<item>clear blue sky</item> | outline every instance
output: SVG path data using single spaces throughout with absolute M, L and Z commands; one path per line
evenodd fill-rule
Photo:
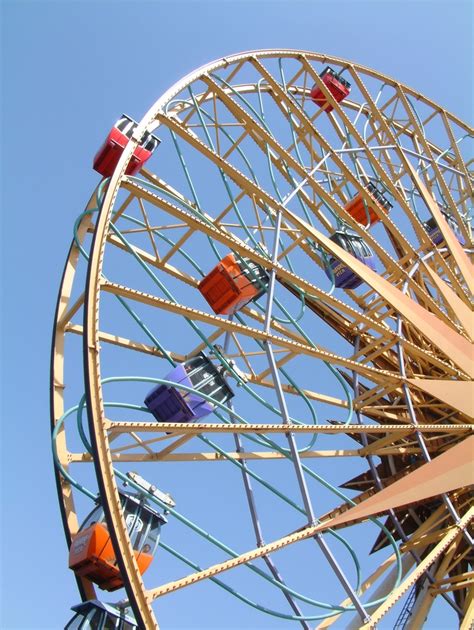
M 276 1 L 123 1 L 0 1 L 2 26 L 2 314 L 2 376 L 1 599 L 0 628 L 61 628 L 69 615 L 69 607 L 78 601 L 75 582 L 67 567 L 67 552 L 56 498 L 49 439 L 49 357 L 52 322 L 60 275 L 72 234 L 72 225 L 98 179 L 90 167 L 93 154 L 108 128 L 123 110 L 138 119 L 165 89 L 191 70 L 211 60 L 242 50 L 265 48 L 298 48 L 331 54 L 364 64 L 394 77 L 438 101 L 466 120 L 472 113 L 472 11 L 468 2 L 444 1 L 405 2 L 373 1 L 327 2 L 290 0 Z M 270 620 L 250 616 L 246 627 L 275 627 Z M 441 617 L 429 627 L 445 628 Z

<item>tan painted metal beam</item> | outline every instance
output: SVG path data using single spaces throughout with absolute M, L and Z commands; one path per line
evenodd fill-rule
M 250 423 L 246 424 L 186 423 L 129 422 L 113 421 L 104 418 L 104 427 L 115 432 L 127 432 L 131 430 L 139 432 L 199 433 L 204 432 L 227 433 L 287 433 L 289 429 L 293 433 L 349 434 L 370 433 L 376 434 L 383 433 L 400 433 L 404 435 L 408 432 L 433 433 L 461 433 L 466 432 L 472 434 L 474 427 L 468 424 L 445 425 L 427 424 L 414 426 L 407 424 L 393 425 L 395 424 L 385 425 L 381 424 L 367 425 L 344 424 L 340 425 L 302 425 L 294 424 L 290 426 L 282 424 L 260 424 Z
M 468 335 L 471 341 L 474 341 L 474 314 L 471 308 L 462 300 L 458 296 L 445 281 L 426 264 L 424 266 L 425 271 L 430 277 L 433 282 L 443 296 Z
M 464 414 L 470 418 L 474 418 L 474 381 L 455 381 L 432 379 L 425 379 L 418 378 L 407 380 L 413 386 L 444 402 L 458 411 Z
M 156 347 L 152 346 L 126 338 L 101 331 L 99 331 L 98 334 L 99 340 L 108 343 L 131 350 L 153 355 L 159 357 L 164 357 L 163 353 Z M 83 335 L 84 330 L 82 325 L 74 324 L 70 324 L 66 326 L 65 331 L 79 335 Z M 182 362 L 186 359 L 184 355 L 175 353 L 170 351 L 167 351 L 169 355 L 178 362 Z
M 144 293 L 128 287 L 103 280 L 101 284 L 102 290 L 117 295 L 131 299 L 181 315 L 195 321 L 199 321 L 213 325 L 223 330 L 237 333 L 263 341 L 271 341 L 275 346 L 279 346 L 298 353 L 306 354 L 315 358 L 319 358 L 350 369 L 365 375 L 373 380 L 378 379 L 397 381 L 400 377 L 393 373 L 368 366 L 345 358 L 315 346 L 311 346 L 278 336 L 226 319 L 149 294 Z
M 153 611 L 144 594 L 145 588 L 129 536 L 118 491 L 109 448 L 107 431 L 103 425 L 104 411 L 101 384 L 100 352 L 98 334 L 99 310 L 103 258 L 109 221 L 119 188 L 119 182 L 124 175 L 128 162 L 139 143 L 146 124 L 143 122 L 138 125 L 134 135 L 124 150 L 107 188 L 101 212 L 97 220 L 94 244 L 89 258 L 87 287 L 84 306 L 85 314 L 84 357 L 88 417 L 92 443 L 95 453 L 94 463 L 102 501 L 116 559 L 124 580 L 125 587 L 138 623 L 149 630 L 158 628 Z
M 471 293 L 474 293 L 474 271 L 473 266 L 440 210 L 437 204 L 428 190 L 411 164 L 407 162 L 412 178 L 416 185 L 425 203 L 430 210 L 452 255 L 454 260 L 458 266 L 465 281 Z
M 68 318 L 81 307 L 83 296 L 79 297 L 71 307 L 71 302 L 74 279 L 80 258 L 77 243 L 73 241 L 71 245 L 60 286 L 55 317 L 55 327 L 53 339 L 51 371 L 51 400 L 50 404 L 51 418 L 51 428 L 55 427 L 58 421 L 63 415 L 65 411 L 64 401 L 65 339 L 64 325 Z M 73 535 L 79 530 L 79 523 L 76 510 L 72 486 L 56 468 L 55 472 L 58 495 L 66 540 L 69 546 Z M 63 424 L 57 435 L 55 444 L 59 461 L 68 470 L 68 455 L 66 430 Z M 77 577 L 78 583 L 82 595 L 91 599 L 95 597 L 95 590 L 93 585 L 88 579 Z M 77 241 L 82 244 L 88 230 L 92 223 L 92 218 L 90 214 L 84 216 L 77 230 Z M 95 191 L 86 206 L 86 211 L 95 207 Z
M 474 622 L 474 585 L 469 588 L 467 599 L 468 604 L 466 608 L 466 612 L 463 620 L 460 626 L 460 630 L 472 630 Z
M 157 598 L 216 575 L 281 549 L 291 544 L 308 538 L 331 527 L 343 518 L 347 523 L 347 516 L 362 505 L 368 503 L 370 499 L 353 508 L 343 515 L 322 524 L 308 527 L 273 542 L 231 559 L 190 575 L 184 578 L 166 584 L 147 592 L 147 597 L 150 601 Z M 411 575 L 376 612 L 377 619 L 381 618 L 385 613 L 404 593 L 444 550 L 460 532 L 466 528 L 474 516 L 474 507 L 472 507 L 462 519 L 459 524 L 453 526 L 443 539 Z M 363 628 L 375 628 L 373 617 L 369 625 Z
M 378 624 L 384 616 L 392 607 L 407 591 L 417 580 L 443 553 L 459 535 L 459 533 L 464 531 L 474 517 L 474 507 L 472 507 L 456 526 L 454 525 L 441 541 L 422 561 L 410 575 L 371 616 L 370 622 L 361 627 L 361 630 L 372 630 L 376 629 Z
M 419 331 L 470 376 L 474 376 L 474 347 L 464 338 L 408 296 L 388 282 L 381 276 L 369 268 L 298 216 L 286 210 L 286 215 L 294 225 L 299 227 L 305 231 L 320 244 L 332 253 L 340 260 L 353 269 L 359 276 L 363 277 L 365 282 L 381 295 L 397 311 L 412 325 L 416 327 Z
M 339 310 L 356 319 L 358 325 L 365 324 L 384 335 L 394 335 L 393 331 L 382 323 L 380 319 L 370 319 L 362 312 L 356 312 L 343 302 L 329 295 L 320 289 L 308 283 L 279 265 L 275 265 L 246 246 L 241 241 L 237 240 L 228 233 L 221 230 L 213 222 L 205 223 L 200 219 L 189 214 L 132 182 L 125 182 L 124 186 L 130 190 L 134 189 L 136 195 L 141 195 L 149 201 L 161 207 L 171 214 L 183 218 L 205 233 L 251 259 L 267 268 L 276 268 L 279 278 L 285 279 L 285 284 L 289 282 L 298 286 L 311 295 L 319 296 L 324 303 L 330 304 Z M 403 338 L 399 340 L 407 352 L 418 355 L 448 371 L 453 370 L 449 365 L 433 355 L 426 352 Z M 150 264 L 154 264 L 153 258 L 144 254 L 144 260 Z M 283 328 L 274 323 L 273 327 L 277 329 Z M 142 254 L 137 250 L 137 254 Z
M 287 459 L 285 455 L 276 451 L 265 451 L 257 452 L 247 451 L 243 452 L 231 451 L 223 455 L 218 452 L 189 452 L 179 453 L 163 452 L 147 454 L 123 453 L 118 450 L 112 456 L 112 461 L 119 462 L 150 462 L 154 461 L 171 462 L 225 462 L 229 459 L 238 460 L 252 460 L 261 461 L 268 460 Z M 332 449 L 334 450 L 315 450 L 302 452 L 300 456 L 305 459 L 320 458 L 363 457 L 358 450 Z M 71 463 L 83 463 L 92 461 L 91 455 L 87 453 L 70 453 L 69 456 Z M 192 439 L 193 435 L 186 435 L 181 439 L 185 442 Z M 398 449 L 392 448 L 393 454 L 398 454 Z M 173 448 L 178 448 L 181 444 L 173 445 Z
M 179 208 L 173 204 L 133 182 L 126 180 L 122 183 L 122 187 L 134 192 L 135 196 L 141 196 L 148 201 L 156 205 L 177 218 L 184 220 L 191 226 L 227 246 L 241 255 L 248 257 L 268 270 L 275 269 L 279 278 L 298 287 L 310 295 L 316 296 L 339 311 L 344 313 L 356 322 L 355 326 L 362 324 L 383 334 L 393 333 L 389 327 L 375 319 L 371 319 L 336 297 L 327 293 L 315 285 L 289 271 L 281 265 L 272 263 L 269 259 L 263 256 L 232 235 L 213 223 L 210 216 L 208 222 Z M 265 194 L 258 188 L 256 194 Z M 278 203 L 273 199 L 274 206 L 279 207 Z
M 343 515 L 334 519 L 333 525 L 346 522 L 352 517 L 355 522 L 372 515 L 426 498 L 448 492 L 465 486 L 474 485 L 474 468 L 472 464 L 474 457 L 474 435 L 471 435 L 464 440 L 457 444 L 434 459 L 383 489 L 362 503 L 352 508 Z

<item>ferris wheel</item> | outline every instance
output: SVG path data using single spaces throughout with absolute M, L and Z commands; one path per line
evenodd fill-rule
M 94 168 L 102 178 L 77 220 L 60 287 L 53 339 L 51 391 L 53 449 L 58 491 L 69 555 L 82 600 L 67 627 L 157 628 L 163 602 L 174 593 L 176 623 L 190 591 L 205 583 L 215 597 L 234 599 L 261 612 L 261 627 L 375 628 L 383 620 L 398 628 L 421 628 L 436 600 L 467 630 L 474 616 L 472 469 L 472 275 L 470 216 L 472 188 L 469 153 L 472 131 L 463 121 L 409 87 L 357 63 L 310 52 L 265 49 L 227 57 L 196 70 L 170 88 L 138 123 L 122 114 L 94 158 Z

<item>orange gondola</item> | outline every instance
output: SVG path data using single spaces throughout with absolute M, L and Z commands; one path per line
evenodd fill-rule
M 234 254 L 230 253 L 220 261 L 216 267 L 200 281 L 198 286 L 199 290 L 216 314 L 232 314 L 244 307 L 247 303 L 260 297 L 265 291 L 268 284 L 268 276 L 264 269 L 259 265 L 244 257 L 239 257 L 239 263 Z
M 69 555 L 69 567 L 79 576 L 87 578 L 104 590 L 113 591 L 123 586 L 123 580 L 117 562 L 110 535 L 105 519 L 103 507 L 99 503 L 85 520 L 79 531 L 73 538 Z M 137 563 L 141 574 L 147 570 L 151 563 L 158 543 L 162 524 L 167 522 L 165 517 L 152 509 L 137 495 L 119 491 L 121 501 L 127 527 Z
M 372 206 L 380 207 L 384 212 L 388 213 L 393 206 L 383 194 L 370 182 L 365 186 L 366 190 L 369 194 L 371 201 L 367 203 L 360 192 L 347 203 L 344 208 L 356 221 L 362 225 L 367 226 L 373 225 L 380 220 Z

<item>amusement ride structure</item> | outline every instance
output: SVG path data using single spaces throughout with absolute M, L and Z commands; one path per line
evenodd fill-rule
M 161 602 L 173 592 L 178 624 L 181 601 L 204 580 L 215 597 L 233 598 L 262 612 L 262 627 L 330 628 L 422 628 L 434 602 L 464 630 L 470 629 L 474 614 L 472 469 L 473 363 L 472 271 L 469 215 L 472 201 L 471 128 L 444 108 L 397 81 L 358 64 L 310 52 L 275 50 L 244 53 L 221 59 L 192 72 L 162 95 L 139 123 L 122 114 L 94 158 L 99 184 L 77 220 L 59 291 L 53 339 L 51 393 L 53 450 L 59 498 L 70 559 L 82 600 L 67 628 L 159 628 Z M 239 622 L 222 619 L 222 629 Z

